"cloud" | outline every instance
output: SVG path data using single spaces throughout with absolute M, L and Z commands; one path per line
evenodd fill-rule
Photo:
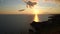
M 51 2 L 60 3 L 60 0 L 43 0 L 46 2 Z

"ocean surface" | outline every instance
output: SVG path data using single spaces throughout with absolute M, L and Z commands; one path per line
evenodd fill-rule
M 7 14 L 3 15 L 5 14 L 0 14 L 0 33 L 13 32 L 28 32 L 28 29 L 31 28 L 30 25 L 31 22 L 32 24 L 34 17 L 34 15 L 29 15 L 25 14 L 27 15 L 21 14 L 12 14 L 8 15 L 10 14 Z M 45 14 L 42 14 L 38 15 L 40 22 L 45 21 L 46 21 L 50 18 L 47 18 L 51 16 L 52 15 Z

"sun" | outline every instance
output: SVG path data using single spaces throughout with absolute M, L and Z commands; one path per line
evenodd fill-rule
M 36 9 L 35 8 L 33 12 L 34 14 L 34 20 L 35 22 L 39 22 L 39 18 L 38 17 L 39 11 Z

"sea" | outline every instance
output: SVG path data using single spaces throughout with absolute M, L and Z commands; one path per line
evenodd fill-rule
M 11 33 L 16 34 L 22 34 L 20 33 L 25 34 L 26 34 L 30 31 L 27 31 L 31 28 L 30 23 L 32 23 L 34 18 L 34 15 L 30 14 L 32 15 L 26 14 L 0 14 L 0 34 L 13 34 Z M 47 19 L 51 19 L 49 17 L 53 15 L 47 14 L 40 14 L 38 15 L 39 19 L 40 22 L 47 21 L 49 20 Z

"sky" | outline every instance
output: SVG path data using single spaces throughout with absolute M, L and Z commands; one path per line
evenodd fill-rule
M 0 0 L 0 14 L 32 14 L 33 10 L 32 12 L 31 9 L 27 9 L 26 6 L 26 2 L 25 4 L 22 0 Z M 37 7 L 37 9 L 39 9 L 40 14 L 59 14 L 60 12 L 60 0 L 39 0 Z M 19 12 L 20 11 L 17 11 L 22 9 L 26 9 L 25 11 Z

